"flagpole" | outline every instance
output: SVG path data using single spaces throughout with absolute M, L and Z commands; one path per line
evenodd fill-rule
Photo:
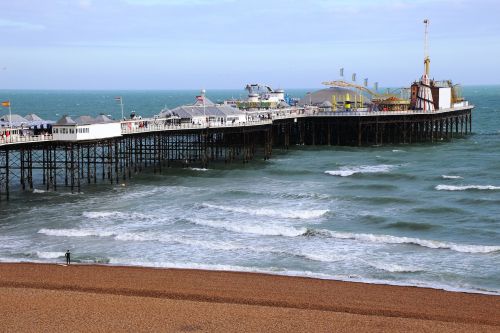
M 124 109 L 123 100 L 121 96 L 120 100 L 121 112 L 121 120 L 124 120 Z
M 11 103 L 10 99 L 8 100 L 9 104 L 9 121 L 10 133 L 12 136 L 12 116 L 11 107 Z
M 208 127 L 209 122 L 208 121 L 207 116 L 206 118 L 205 103 L 205 93 L 206 93 L 205 89 L 202 89 L 201 93 L 203 104 L 203 111 L 206 123 L 206 127 Z

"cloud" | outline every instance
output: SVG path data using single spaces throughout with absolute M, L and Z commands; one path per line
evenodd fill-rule
M 85 10 L 90 9 L 92 6 L 92 0 L 79 0 L 78 4 L 80 8 L 84 9 Z
M 23 30 L 28 30 L 33 31 L 38 30 L 42 30 L 46 29 L 46 27 L 42 25 L 19 21 L 8 20 L 4 19 L 0 19 L 0 29 L 4 28 L 8 29 Z
M 375 1 L 371 0 L 359 0 L 355 1 L 343 0 L 317 0 L 318 4 L 322 7 L 333 12 L 341 12 L 350 14 L 354 14 L 369 10 L 379 10 L 386 11 L 414 9 L 423 6 L 442 4 L 458 5 L 464 3 L 466 0 L 379 0 Z
M 224 3 L 230 3 L 236 0 L 122 0 L 130 5 L 153 6 L 186 6 L 207 5 L 214 5 Z

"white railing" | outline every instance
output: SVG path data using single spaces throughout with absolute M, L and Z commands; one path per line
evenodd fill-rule
M 11 135 L 7 137 L 1 137 L 0 135 L 0 145 L 14 144 L 21 143 L 39 142 L 46 141 L 53 141 L 53 137 L 50 133 L 50 135 L 22 135 L 24 136 L 16 135 Z
M 272 124 L 272 119 L 267 119 L 251 120 L 244 122 L 236 122 L 234 123 L 230 122 L 222 123 L 211 122 L 207 124 L 180 123 L 176 124 L 165 123 L 165 119 L 144 119 L 142 120 L 122 122 L 122 134 L 129 134 L 149 132 L 168 131 L 213 128 L 235 128 L 242 127 L 259 126 Z

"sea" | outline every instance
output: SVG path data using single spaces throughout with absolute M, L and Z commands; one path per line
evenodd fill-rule
M 361 147 L 296 146 L 286 150 L 274 149 L 272 159 L 257 158 L 249 163 L 212 163 L 208 167 L 170 168 L 157 175 L 149 169 L 118 185 L 101 184 L 83 187 L 83 193 L 47 192 L 40 188 L 27 192 L 15 191 L 8 202 L 0 202 L 0 262 L 63 263 L 65 250 L 69 249 L 75 262 L 167 268 L 188 268 L 253 272 L 383 284 L 416 286 L 477 293 L 500 294 L 500 86 L 465 86 L 462 93 L 475 107 L 473 114 L 473 134 L 464 138 L 425 144 L 408 144 Z M 121 112 L 113 97 L 122 96 L 127 114 L 133 110 L 143 116 L 152 116 L 162 109 L 193 102 L 198 91 L 4 91 L 0 92 L 1 100 L 10 99 L 13 113 L 23 115 L 34 113 L 46 119 L 56 120 L 66 114 L 71 116 L 104 114 L 119 118 Z M 206 95 L 214 101 L 246 95 L 242 90 L 209 90 Z M 310 90 L 288 90 L 291 96 L 302 97 Z

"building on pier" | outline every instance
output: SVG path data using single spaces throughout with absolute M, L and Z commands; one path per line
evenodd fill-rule
M 48 133 L 51 131 L 51 127 L 54 122 L 49 120 L 44 120 L 35 114 L 29 114 L 25 117 L 15 114 L 10 115 L 4 115 L 0 116 L 0 138 L 7 136 L 13 137 L 26 136 L 39 135 L 43 133 Z
M 74 120 L 68 116 L 64 116 L 55 123 L 52 128 L 53 140 L 62 141 L 70 141 L 91 140 L 116 137 L 120 137 L 122 135 L 121 124 L 119 121 L 114 121 L 103 115 L 93 118 L 89 116 L 81 116 Z
M 232 106 L 225 104 L 215 104 L 205 96 L 205 92 L 203 89 L 201 95 L 196 97 L 195 103 L 190 105 L 184 105 L 171 109 L 163 109 L 158 116 L 158 118 L 173 119 L 179 119 L 180 123 L 188 123 L 198 125 L 208 125 L 235 124 L 245 123 L 247 119 L 246 113 Z

